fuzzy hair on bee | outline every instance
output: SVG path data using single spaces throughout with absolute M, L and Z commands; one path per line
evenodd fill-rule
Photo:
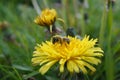
M 68 38 L 57 35 L 52 37 L 52 42 L 53 44 L 58 43 L 62 44 L 65 43 L 69 44 L 70 43 L 70 39 Z

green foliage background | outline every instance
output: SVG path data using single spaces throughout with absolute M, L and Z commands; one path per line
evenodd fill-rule
M 34 47 L 36 44 L 46 40 L 46 34 L 44 28 L 37 25 L 33 22 L 34 18 L 38 15 L 36 11 L 33 7 L 32 2 L 31 0 L 7 0 L 9 1 L 4 0 L 0 0 L 0 22 L 5 21 L 9 22 L 10 26 L 8 28 L 7 32 L 0 30 L 0 80 L 30 80 L 27 78 L 35 78 L 35 80 L 59 80 L 58 76 L 55 71 L 50 70 L 45 76 L 41 75 L 38 71 L 39 67 L 34 67 L 31 62 L 32 55 L 34 50 Z M 104 51 L 104 58 L 102 58 L 102 64 L 98 65 L 96 73 L 92 75 L 86 75 L 89 77 L 84 80 L 119 80 L 120 78 L 120 21 L 120 17 L 119 12 L 120 14 L 120 10 L 119 3 L 120 5 L 120 0 L 116 0 L 116 3 L 113 9 L 111 7 L 107 12 L 105 7 L 106 5 L 105 0 L 88 0 L 89 8 L 86 9 L 81 6 L 76 2 L 78 0 L 61 0 L 61 4 L 58 4 L 59 0 L 37 0 L 38 3 L 41 10 L 45 8 L 54 8 L 58 11 L 58 16 L 64 19 L 66 24 L 65 30 L 69 27 L 74 27 L 78 35 L 84 36 L 85 34 L 89 35 L 94 38 L 99 38 L 99 41 L 100 45 Z M 15 37 L 15 42 L 8 41 L 4 40 L 5 34 L 10 34 Z M 89 18 L 87 23 L 86 24 L 83 18 L 84 13 L 88 13 Z M 55 23 L 59 26 L 61 24 L 57 23 Z

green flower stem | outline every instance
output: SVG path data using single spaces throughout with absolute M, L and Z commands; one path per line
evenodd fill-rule
M 65 19 L 65 23 L 66 25 L 64 26 L 67 26 L 63 29 L 66 29 L 63 31 L 67 31 L 66 30 L 69 26 L 69 22 L 68 17 L 69 13 L 66 12 L 69 12 L 68 7 L 69 9 L 68 2 L 67 4 L 68 0 L 62 0 L 62 6 L 63 4 L 62 9 L 62 13 L 64 14 L 62 14 L 64 21 Z
M 48 1 L 47 0 L 43 0 L 43 3 L 46 8 L 49 8 Z
M 76 31 L 78 27 L 79 30 L 80 25 L 79 20 L 80 19 L 76 16 L 81 13 L 79 13 L 79 8 L 77 4 L 78 4 L 77 1 L 78 0 L 72 0 L 73 2 L 72 1 L 73 5 L 73 7 L 75 18 L 74 16 L 75 24 Z
M 101 47 L 103 47 L 103 46 L 104 42 L 103 44 L 104 40 L 105 29 L 106 23 L 106 15 L 107 17 L 106 6 L 105 8 L 104 6 L 103 16 L 102 14 L 101 24 L 99 36 L 99 42 Z M 105 6 L 105 4 L 103 5 Z
M 82 7 L 80 11 L 82 17 L 81 20 L 81 32 L 82 30 L 81 35 L 84 36 L 85 32 L 85 27 L 84 14 L 84 7 Z
M 105 63 L 106 77 L 107 79 L 105 80 L 114 80 L 114 67 L 113 54 L 111 50 L 112 48 L 111 49 L 111 44 L 112 30 L 112 8 L 111 6 L 108 12 L 107 21 L 107 28 L 108 32 L 107 36 L 108 34 L 107 43 L 107 50 L 109 51 L 106 52 L 105 59 Z
M 107 13 L 106 4 L 106 0 L 104 2 L 104 9 L 101 22 L 101 26 L 99 35 L 99 39 L 100 45 L 103 49 L 105 47 L 104 42 L 105 44 L 105 32 L 107 31 L 106 35 L 107 35 L 106 39 L 107 43 L 107 47 L 106 45 L 107 51 L 105 53 L 105 68 L 106 76 L 106 80 L 114 80 L 114 67 L 113 54 L 111 50 L 112 49 L 111 46 L 111 42 L 112 30 L 111 32 L 112 28 L 112 10 L 111 6 L 109 10 Z

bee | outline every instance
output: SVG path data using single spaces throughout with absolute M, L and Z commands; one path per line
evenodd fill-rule
M 52 42 L 53 44 L 58 43 L 60 43 L 62 46 L 63 43 L 67 44 L 65 43 L 69 44 L 70 43 L 70 39 L 68 38 L 57 35 L 52 37 Z

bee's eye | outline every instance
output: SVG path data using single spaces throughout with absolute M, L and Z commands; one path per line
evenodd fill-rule
M 55 37 L 52 39 L 52 43 L 54 44 L 59 41 L 59 39 Z

